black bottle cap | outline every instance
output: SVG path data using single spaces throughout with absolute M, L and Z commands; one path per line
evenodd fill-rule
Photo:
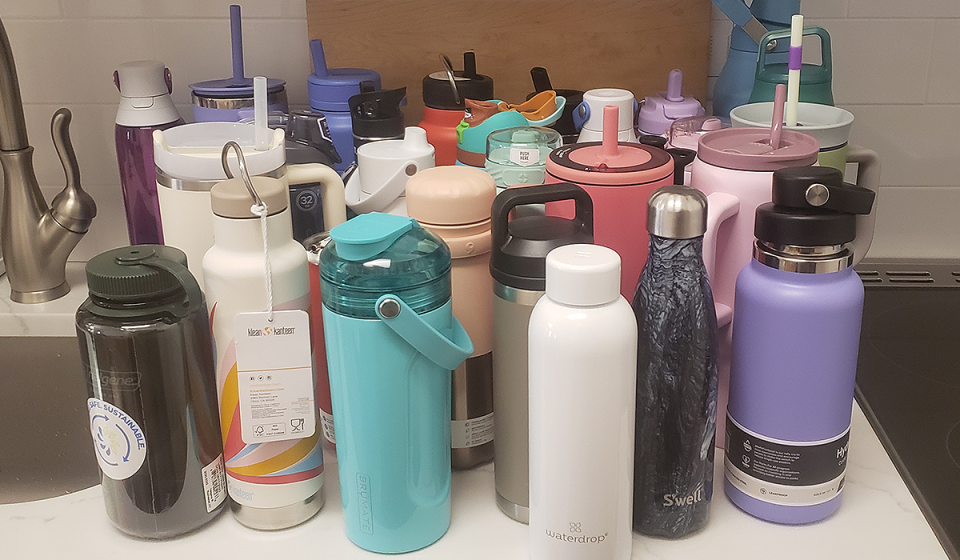
M 350 107 L 353 132 L 354 136 L 361 138 L 380 139 L 402 138 L 404 134 L 404 115 L 399 107 L 406 98 L 406 87 L 396 89 L 364 92 L 350 97 L 348 102 Z
M 511 188 L 499 193 L 492 206 L 492 247 L 490 265 L 491 274 L 496 281 L 503 285 L 526 290 L 545 291 L 545 260 L 548 253 L 554 248 L 568 244 L 593 242 L 593 201 L 582 188 L 572 183 L 555 184 Z M 554 216 L 532 215 L 509 220 L 510 214 L 515 207 L 530 204 L 539 204 L 570 199 L 575 203 L 576 213 L 573 219 Z
M 288 146 L 287 163 L 301 163 L 318 162 L 330 165 L 341 162 L 342 160 L 333 143 L 326 118 L 322 113 L 310 111 L 299 110 L 291 112 L 285 128 L 285 136 Z M 290 157 L 290 143 L 310 148 L 320 153 L 315 158 L 313 153 L 303 161 Z
M 853 214 L 870 214 L 875 198 L 875 193 L 871 190 L 844 182 L 842 172 L 832 167 L 803 166 L 780 169 L 773 172 L 772 201 L 774 205 L 802 209 L 821 209 Z
M 176 262 L 185 268 L 187 264 L 186 254 L 177 248 L 160 245 L 137 245 L 110 250 L 95 256 L 87 262 L 85 269 L 89 294 L 108 300 L 123 302 L 144 302 L 161 299 L 185 289 L 180 280 L 169 272 L 160 268 L 143 264 L 146 261 L 161 259 Z
M 468 98 L 476 100 L 489 100 L 494 98 L 494 86 L 492 77 L 476 73 L 476 64 L 475 53 L 469 51 L 464 53 L 464 71 L 453 71 L 455 80 L 457 100 L 453 87 L 445 70 L 432 73 L 424 77 L 422 84 L 424 105 L 433 109 L 448 110 L 461 110 L 465 108 L 464 100 Z
M 641 134 L 638 138 L 639 143 L 646 145 L 653 146 L 664 150 L 667 140 L 665 137 L 659 135 L 647 134 Z
M 533 67 L 530 72 L 535 91 L 528 94 L 526 99 L 530 99 L 538 93 L 549 90 L 555 90 L 557 97 L 565 97 L 565 106 L 560 118 L 548 127 L 558 130 L 562 136 L 578 136 L 579 132 L 573 120 L 573 113 L 583 99 L 584 91 L 572 89 L 559 89 L 553 87 L 546 69 L 542 67 Z
M 757 239 L 774 245 L 821 246 L 840 245 L 854 240 L 856 236 L 856 215 L 829 210 L 805 209 L 777 206 L 772 203 L 764 203 L 756 209 L 755 234 Z

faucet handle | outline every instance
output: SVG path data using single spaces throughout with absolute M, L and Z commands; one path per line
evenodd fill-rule
M 66 175 L 66 186 L 53 200 L 51 204 L 51 214 L 55 221 L 66 229 L 81 234 L 86 232 L 97 212 L 96 204 L 93 198 L 81 188 L 79 167 L 75 152 L 69 137 L 69 125 L 72 119 L 72 115 L 69 109 L 61 108 L 56 111 L 52 118 L 51 125 L 51 132 L 54 145 L 57 151 Z

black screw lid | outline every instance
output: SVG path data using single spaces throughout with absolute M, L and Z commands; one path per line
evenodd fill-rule
M 404 134 L 404 115 L 399 107 L 406 97 L 406 87 L 397 89 L 363 92 L 349 98 L 353 132 L 354 136 L 361 138 L 382 139 L 402 138 Z
M 492 248 L 490 266 L 491 274 L 496 281 L 503 285 L 526 290 L 545 291 L 545 260 L 548 253 L 554 248 L 570 244 L 593 242 L 593 201 L 582 188 L 572 183 L 556 184 L 511 188 L 500 193 L 494 201 L 491 213 Z M 572 219 L 553 216 L 533 215 L 510 220 L 510 213 L 515 207 L 528 204 L 539 204 L 563 200 L 574 200 L 577 215 Z
M 433 109 L 448 110 L 465 109 L 464 100 L 468 98 L 478 100 L 489 100 L 494 98 L 494 86 L 492 77 L 476 73 L 476 60 L 474 51 L 464 52 L 464 71 L 453 71 L 459 102 L 455 98 L 453 87 L 445 70 L 432 73 L 424 77 L 422 82 L 423 98 L 424 105 Z
M 120 302 L 143 302 L 161 299 L 184 289 L 179 279 L 165 270 L 152 266 L 144 265 L 144 261 L 159 259 L 176 262 L 185 268 L 187 264 L 186 255 L 177 248 L 160 245 L 137 245 L 110 250 L 93 257 L 85 266 L 88 288 L 91 295 Z
M 771 203 L 764 203 L 756 209 L 755 235 L 758 240 L 777 245 L 820 246 L 840 245 L 854 240 L 856 236 L 856 215 L 824 210 L 807 210 L 778 206 Z

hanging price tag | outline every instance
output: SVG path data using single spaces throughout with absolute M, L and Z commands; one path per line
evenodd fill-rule
M 236 316 L 234 322 L 237 358 L 241 437 L 243 443 L 252 444 L 297 439 L 312 436 L 316 429 L 316 415 L 314 378 L 311 362 L 309 320 L 307 313 L 301 310 L 273 311 L 273 321 L 268 321 L 269 313 L 243 313 Z

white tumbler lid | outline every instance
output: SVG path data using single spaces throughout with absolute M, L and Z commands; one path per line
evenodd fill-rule
M 549 252 L 546 258 L 545 288 L 547 296 L 558 303 L 575 306 L 593 306 L 606 304 L 615 301 L 620 295 L 621 258 L 615 251 L 603 246 L 588 244 L 572 244 L 556 248 Z

